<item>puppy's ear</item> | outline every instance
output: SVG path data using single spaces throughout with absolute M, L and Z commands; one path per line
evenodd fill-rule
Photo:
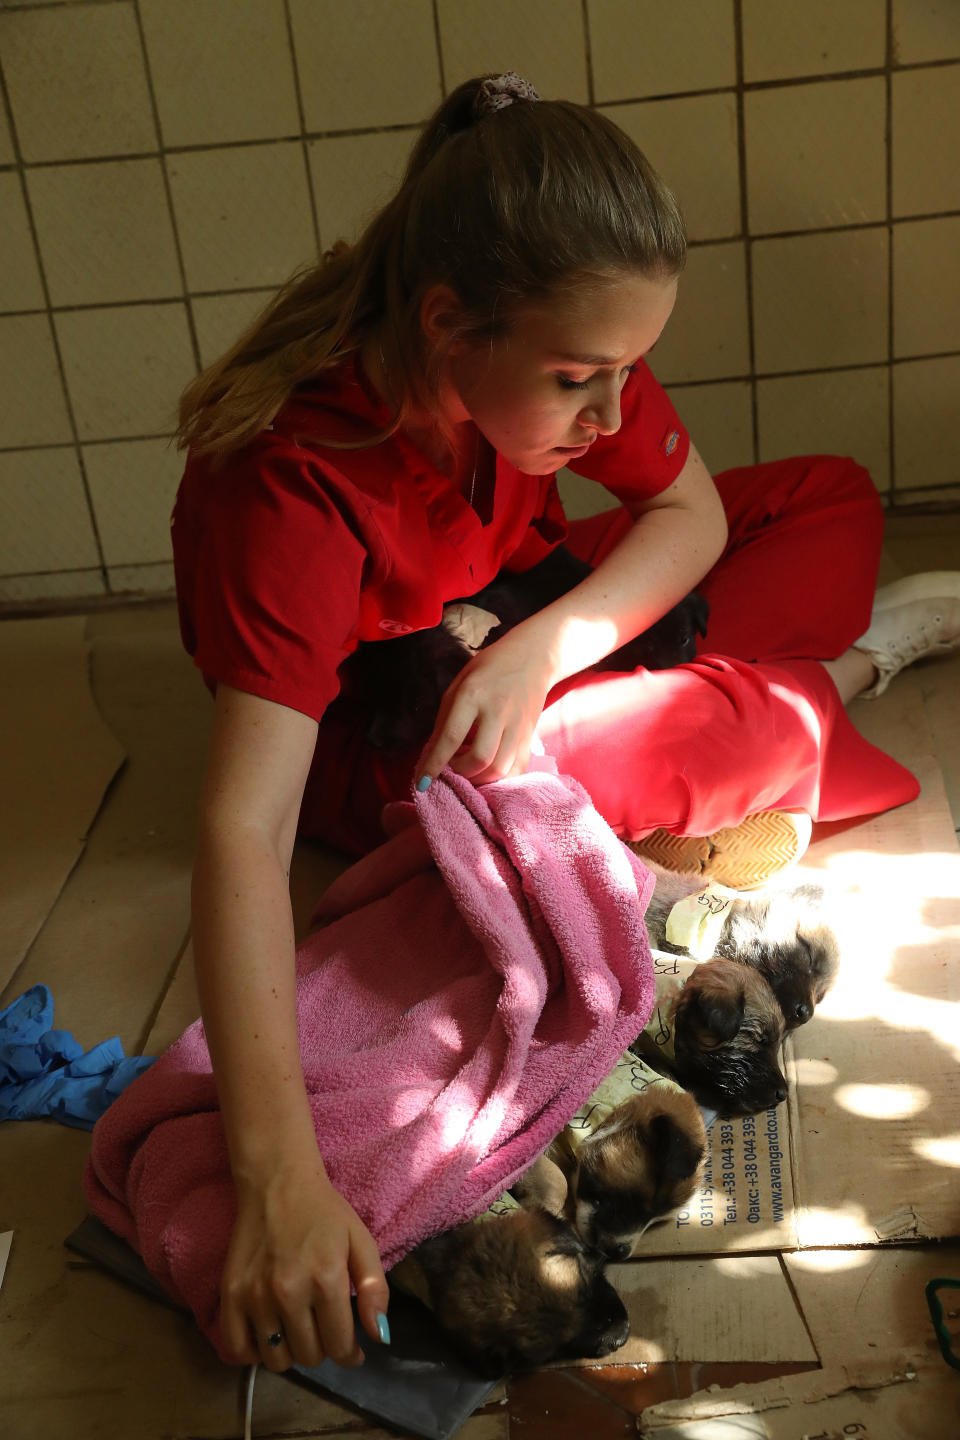
M 661 1113 L 652 1118 L 649 1128 L 649 1144 L 659 1173 L 666 1181 L 686 1180 L 697 1171 L 704 1154 L 704 1144 L 667 1114 Z
M 745 987 L 735 965 L 724 961 L 706 961 L 694 971 L 680 997 L 689 1013 L 688 1018 L 694 1022 L 700 1032 L 699 1039 L 706 1049 L 733 1041 L 743 1024 L 746 1001 Z
M 559 1218 L 563 1217 L 568 1197 L 568 1180 L 558 1165 L 543 1154 L 527 1170 L 513 1188 L 524 1207 L 538 1207 L 550 1214 Z

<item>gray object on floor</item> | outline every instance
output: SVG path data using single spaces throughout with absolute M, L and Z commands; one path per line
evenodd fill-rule
M 449 1440 L 500 1382 L 476 1375 L 454 1351 L 425 1306 L 405 1295 L 394 1291 L 390 1305 L 391 1346 L 372 1343 L 358 1325 L 358 1336 L 366 1358 L 362 1367 L 345 1370 L 328 1361 L 313 1369 L 296 1366 L 286 1375 L 314 1389 L 328 1392 L 372 1415 L 429 1440 Z M 171 1308 L 178 1308 L 149 1272 L 135 1251 L 94 1217 L 87 1217 L 65 1240 L 66 1247 Z

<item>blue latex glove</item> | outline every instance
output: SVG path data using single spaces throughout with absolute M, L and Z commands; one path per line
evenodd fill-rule
M 87 1053 L 68 1031 L 52 1029 L 53 997 L 48 987 L 41 984 L 31 988 L 0 1013 L 0 1119 L 30 1119 L 48 1115 L 70 1126 L 89 1130 L 121 1091 L 154 1061 L 151 1057 L 125 1057 L 121 1042 L 115 1037 L 100 1043 Z

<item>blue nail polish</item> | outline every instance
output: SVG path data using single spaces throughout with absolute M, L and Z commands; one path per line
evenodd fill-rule
M 425 792 L 430 786 L 432 782 L 432 777 L 425 775 L 418 780 L 416 788 L 419 793 Z
M 379 1312 L 376 1316 L 376 1321 L 379 1334 L 382 1343 L 387 1344 L 391 1344 L 391 1339 L 389 1323 L 386 1315 Z

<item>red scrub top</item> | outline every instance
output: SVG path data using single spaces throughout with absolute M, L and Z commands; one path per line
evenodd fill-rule
M 338 668 L 360 641 L 380 640 L 439 624 L 444 604 L 479 591 L 503 568 L 527 570 L 563 540 L 568 530 L 554 476 L 529 476 L 496 455 L 494 486 L 482 520 L 447 476 L 400 433 L 367 449 L 341 450 L 322 444 L 322 440 L 357 440 L 389 426 L 390 414 L 351 357 L 338 370 L 295 393 L 269 429 L 217 467 L 207 458 L 189 457 L 173 513 L 172 536 L 182 640 L 211 687 L 221 682 L 320 719 L 339 689 Z M 622 389 L 622 426 L 616 435 L 601 437 L 573 467 L 627 504 L 657 495 L 675 480 L 687 459 L 689 439 L 671 403 L 642 361 Z

